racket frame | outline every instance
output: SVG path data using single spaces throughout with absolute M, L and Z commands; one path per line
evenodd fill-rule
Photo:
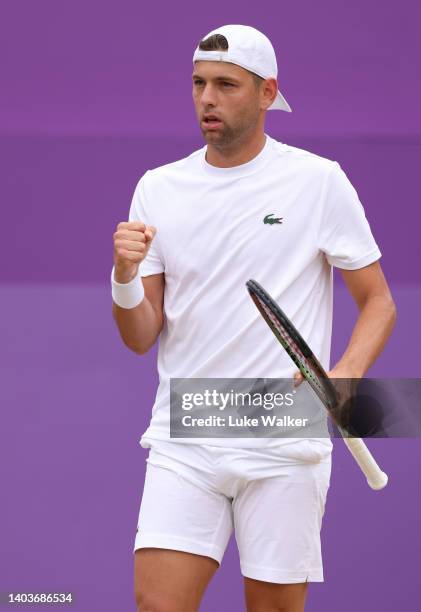
M 249 294 L 260 313 L 280 343 L 323 404 L 334 421 L 348 449 L 365 475 L 369 486 L 374 490 L 379 490 L 385 487 L 388 481 L 388 477 L 380 468 L 362 439 L 352 436 L 334 420 L 334 411 L 338 404 L 338 395 L 329 377 L 307 343 L 280 307 L 275 301 L 257 281 L 250 279 L 246 284 Z M 296 353 L 277 327 L 275 321 L 286 333 L 292 340 L 297 350 Z M 298 356 L 299 352 L 313 369 L 316 376 L 304 365 Z

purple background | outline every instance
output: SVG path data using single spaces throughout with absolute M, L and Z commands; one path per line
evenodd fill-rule
M 109 277 L 112 264 L 112 234 L 118 221 L 126 220 L 133 187 L 145 170 L 177 159 L 203 145 L 193 110 L 190 85 L 193 49 L 202 35 L 222 23 L 245 23 L 259 28 L 270 37 L 277 51 L 280 86 L 294 113 L 269 113 L 266 130 L 274 138 L 339 161 L 358 191 L 383 254 L 382 264 L 398 305 L 399 321 L 389 345 L 370 373 L 374 376 L 420 377 L 417 347 L 421 341 L 418 319 L 421 304 L 420 255 L 419 169 L 421 160 L 419 4 L 414 1 L 376 1 L 266 2 L 263 7 L 246 7 L 239 0 L 202 6 L 195 2 L 174 3 L 17 1 L 2 3 L 0 19 L 0 147 L 2 222 L 0 285 L 1 407 L 0 469 L 2 492 L 0 532 L 0 590 L 74 590 L 78 612 L 133 610 L 132 549 L 147 454 L 137 443 L 147 425 L 156 388 L 156 348 L 142 358 L 124 348 L 112 319 Z M 307 612 L 415 609 L 420 554 L 419 517 L 420 494 L 412 476 L 421 459 L 418 440 L 378 440 L 368 442 L 391 479 L 383 492 L 370 491 L 340 440 L 335 440 L 332 479 L 323 526 L 325 583 L 310 585 Z M 242 583 L 234 539 L 206 595 L 200 610 L 243 611 Z M 335 305 L 333 360 L 344 350 L 357 312 L 338 277 Z

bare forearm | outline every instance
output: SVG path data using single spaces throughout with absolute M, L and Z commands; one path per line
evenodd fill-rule
M 138 354 L 144 354 L 154 345 L 161 330 L 162 325 L 156 312 L 146 296 L 139 305 L 130 309 L 122 308 L 113 302 L 112 310 L 114 319 L 118 327 L 123 342 L 132 350 Z
M 165 282 L 163 273 L 146 276 L 143 282 L 139 267 L 141 263 L 146 257 L 157 230 L 152 226 L 147 226 L 141 221 L 120 222 L 113 236 L 114 242 L 114 265 L 111 278 L 113 300 L 112 305 L 113 317 L 118 327 L 122 340 L 130 349 L 139 354 L 144 354 L 153 346 L 163 326 L 163 299 Z
M 352 334 L 347 348 L 340 361 L 336 365 L 333 369 L 352 373 L 357 378 L 362 377 L 376 360 L 381 353 L 393 329 L 396 319 L 396 309 L 392 298 L 380 296 L 374 296 L 369 299 L 362 308 Z

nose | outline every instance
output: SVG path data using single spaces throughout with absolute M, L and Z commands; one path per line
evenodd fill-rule
M 214 87 L 209 83 L 202 89 L 200 100 L 201 98 L 201 103 L 204 108 L 206 108 L 210 106 L 215 106 L 217 101 L 216 98 L 216 92 Z

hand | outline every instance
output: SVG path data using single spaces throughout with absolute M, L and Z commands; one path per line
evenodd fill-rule
M 336 379 L 360 379 L 361 375 L 356 372 L 344 367 L 337 364 L 335 367 L 326 373 L 329 378 Z M 294 387 L 297 387 L 303 382 L 304 378 L 300 371 L 298 370 L 293 374 L 294 382 Z
M 114 273 L 115 281 L 119 283 L 127 283 L 135 277 L 140 264 L 146 257 L 153 239 L 157 231 L 155 227 L 151 226 L 147 226 L 142 222 L 136 221 L 134 222 L 122 222 L 118 224 L 117 231 L 113 234 L 114 244 L 114 264 L 115 268 Z
M 331 380 L 336 392 L 337 400 L 337 404 L 330 413 L 335 423 L 347 429 L 349 426 L 353 408 L 353 401 L 360 378 L 360 373 L 339 364 L 326 373 Z M 296 388 L 303 382 L 304 378 L 300 371 L 296 371 L 293 376 L 294 380 L 293 386 Z

